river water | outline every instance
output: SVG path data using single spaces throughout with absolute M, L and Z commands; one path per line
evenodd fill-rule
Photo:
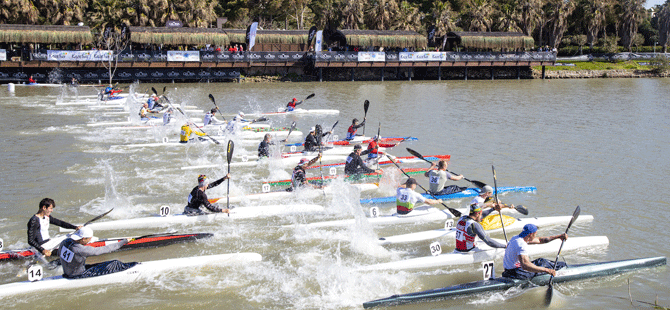
M 595 221 L 573 225 L 569 236 L 606 235 L 610 246 L 563 253 L 567 263 L 578 263 L 670 255 L 668 199 L 664 196 L 669 192 L 670 79 L 593 79 L 577 80 L 422 81 L 317 83 L 140 85 L 133 89 L 166 88 L 171 101 L 210 110 L 209 92 L 215 96 L 222 112 L 275 111 L 293 96 L 301 99 L 314 92 L 316 96 L 302 104 L 305 109 L 340 109 L 340 115 L 271 118 L 273 126 L 288 126 L 294 119 L 302 131 L 318 123 L 329 129 L 337 119 L 336 133 L 343 137 L 352 117 L 363 118 L 363 101 L 370 100 L 366 133 L 372 136 L 380 125 L 382 136 L 413 136 L 419 139 L 389 152 L 397 156 L 410 156 L 403 148 L 408 146 L 424 154 L 452 154 L 449 169 L 492 185 L 491 164 L 496 167 L 498 186 L 537 186 L 536 193 L 511 193 L 501 196 L 505 202 L 527 205 L 531 216 L 571 215 L 578 204 L 583 215 L 594 215 Z M 358 271 L 364 265 L 430 255 L 429 242 L 387 247 L 376 245 L 377 237 L 441 228 L 442 222 L 374 228 L 361 221 L 349 228 L 286 228 L 281 225 L 365 216 L 369 206 L 357 203 L 360 197 L 390 196 L 399 173 L 388 167 L 380 191 L 359 193 L 339 181 L 337 197 L 280 201 L 272 204 L 315 203 L 326 207 L 326 213 L 216 222 L 169 228 L 98 232 L 99 237 L 133 236 L 170 230 L 214 233 L 214 238 L 160 248 L 128 251 L 89 258 L 89 262 L 107 260 L 144 261 L 222 253 L 255 252 L 263 256 L 262 263 L 169 272 L 134 283 L 18 296 L 2 299 L 3 308 L 59 308 L 80 307 L 102 309 L 212 308 L 265 309 L 357 309 L 367 300 L 479 280 L 482 272 L 480 264 L 409 271 Z M 205 173 L 212 179 L 225 175 L 225 168 L 181 171 L 182 166 L 225 161 L 225 146 L 156 147 L 133 150 L 113 145 L 161 141 L 162 137 L 176 138 L 177 128 L 122 132 L 87 126 L 88 122 L 122 120 L 126 118 L 92 111 L 84 107 L 54 105 L 75 99 L 72 90 L 18 87 L 14 96 L 0 89 L 0 133 L 2 161 L 0 180 L 0 236 L 8 249 L 26 248 L 26 223 L 43 197 L 56 199 L 55 217 L 79 224 L 113 207 L 114 211 L 100 221 L 155 215 L 160 205 L 169 205 L 179 213 L 199 174 Z M 638 301 L 670 305 L 669 274 L 666 266 L 609 277 L 557 285 L 558 295 L 551 307 L 568 309 L 629 308 L 628 287 L 637 307 L 650 307 Z M 543 288 L 492 293 L 402 307 L 398 309 L 515 308 L 542 308 Z M 290 170 L 270 167 L 232 169 L 231 193 L 259 193 L 261 181 L 290 178 Z M 0 264 L 0 284 L 27 279 L 16 276 L 23 266 L 21 262 Z M 210 198 L 226 195 L 225 185 L 208 190 Z M 562 233 L 564 226 L 541 228 L 540 235 Z M 254 154 L 255 147 L 236 146 L 235 154 Z M 447 201 L 449 207 L 464 207 L 469 200 Z M 392 213 L 394 204 L 380 204 L 381 213 Z M 80 88 L 78 96 L 95 94 L 92 88 Z M 453 239 L 444 241 L 444 252 L 452 251 Z M 137 103 L 129 115 L 136 117 Z M 500 275 L 502 261 L 495 262 Z

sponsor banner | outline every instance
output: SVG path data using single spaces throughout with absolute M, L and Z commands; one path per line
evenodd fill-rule
M 319 52 L 322 51 L 323 37 L 323 31 L 321 30 L 316 32 L 316 39 L 314 49 L 315 52 Z
M 358 61 L 361 62 L 383 62 L 386 60 L 384 52 L 358 52 Z
M 59 50 L 47 50 L 47 61 L 109 61 L 113 55 L 112 51 L 106 50 L 97 50 L 81 51 Z
M 246 35 L 247 45 L 248 46 L 247 50 L 251 51 L 253 48 L 255 44 L 255 39 L 257 31 L 258 26 L 258 22 L 254 22 L 248 27 Z
M 167 60 L 168 62 L 172 61 L 185 62 L 191 62 L 195 61 L 196 62 L 200 61 L 200 52 L 198 51 L 168 51 L 167 54 Z
M 446 52 L 399 52 L 399 61 L 413 61 L 417 62 L 424 61 L 446 61 L 447 57 Z
M 358 52 L 317 52 L 315 56 L 317 61 L 336 62 L 358 62 Z
M 0 49 L 0 61 L 5 61 L 7 60 L 6 51 L 5 49 Z

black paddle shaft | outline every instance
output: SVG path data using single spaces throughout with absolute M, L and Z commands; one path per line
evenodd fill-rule
M 421 154 L 414 150 L 409 148 L 406 148 L 408 152 L 414 156 L 423 160 L 431 164 L 432 166 L 432 162 L 424 158 Z M 482 188 L 487 185 L 483 182 L 475 180 L 471 180 L 467 178 L 464 177 L 462 178 L 480 188 Z M 452 174 L 459 175 L 461 175 L 454 172 L 447 170 L 446 171 Z

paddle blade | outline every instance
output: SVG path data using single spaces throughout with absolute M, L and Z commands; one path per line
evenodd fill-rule
M 515 205 L 515 210 L 524 215 L 528 215 L 529 213 L 528 209 L 525 206 L 521 205 L 517 205 L 516 207 Z
M 304 99 L 307 100 L 313 98 L 315 95 L 315 93 L 313 93 L 311 94 Z
M 155 88 L 153 87 L 151 87 L 152 92 L 157 95 L 157 92 Z
M 364 111 L 365 115 L 367 114 L 369 107 L 370 103 L 369 100 L 366 99 L 364 102 Z
M 268 120 L 268 119 L 264 117 L 260 117 L 262 118 L 259 118 L 253 121 L 254 122 L 263 122 Z
M 290 128 L 292 130 L 296 128 L 296 123 L 297 122 L 293 121 Z
M 163 93 L 164 94 L 166 90 L 166 86 L 164 86 L 162 94 Z
M 232 159 L 234 148 L 234 142 L 231 140 L 228 141 L 227 150 L 227 163 L 230 164 Z
M 406 148 L 407 151 L 414 156 L 423 160 L 427 162 L 432 164 L 433 163 L 424 158 L 421 154 L 416 151 L 409 148 Z
M 214 96 L 211 94 L 209 94 L 209 98 L 214 104 L 215 106 L 216 104 L 216 102 Z
M 580 206 L 577 206 L 574 212 L 571 220 L 567 227 L 566 232 L 567 234 L 567 228 L 568 230 L 571 226 L 576 220 L 580 214 Z
M 471 180 L 465 179 L 470 182 L 476 186 L 480 188 L 482 188 L 487 185 L 483 182 L 475 180 Z
M 331 129 L 331 133 L 333 131 L 338 124 L 339 122 L 339 120 L 335 122 Z
M 110 210 L 90 220 L 83 225 L 81 226 L 85 226 L 105 216 L 114 210 L 114 208 L 111 208 Z
M 552 279 L 553 281 L 553 277 L 552 277 L 546 291 L 545 298 L 544 302 L 547 307 L 550 305 L 553 297 L 553 285 L 551 282 Z
M 377 137 L 380 137 L 380 132 L 381 124 L 379 121 L 378 128 Z

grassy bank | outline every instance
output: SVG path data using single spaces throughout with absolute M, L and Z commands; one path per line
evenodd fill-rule
M 600 61 L 585 62 L 557 61 L 557 63 L 571 63 L 575 66 L 546 66 L 546 71 L 578 71 L 587 70 L 591 71 L 596 70 L 653 70 L 653 67 L 647 65 L 645 66 L 639 64 L 642 63 L 649 63 L 649 61 L 630 61 L 611 63 L 613 62 L 598 62 Z M 533 67 L 533 69 L 541 71 L 541 66 L 536 66 L 538 67 Z

